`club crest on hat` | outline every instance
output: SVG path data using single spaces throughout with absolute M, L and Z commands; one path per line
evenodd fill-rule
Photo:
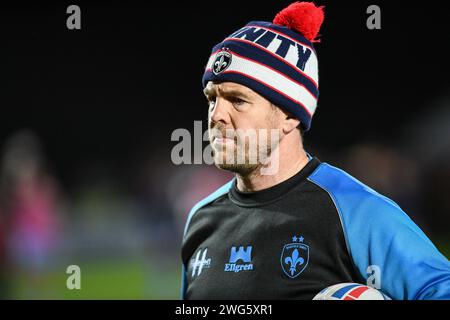
M 212 70 L 215 75 L 219 74 L 228 68 L 231 63 L 232 59 L 232 55 L 231 54 L 228 50 L 227 48 L 223 48 L 222 50 L 217 53 L 213 63 Z

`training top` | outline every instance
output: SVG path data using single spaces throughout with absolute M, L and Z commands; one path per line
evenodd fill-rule
M 195 205 L 190 212 L 186 223 L 182 245 L 182 299 L 311 299 L 324 288 L 339 283 L 353 282 L 371 285 L 393 299 L 450 299 L 450 262 L 437 249 L 421 230 L 396 203 L 362 183 L 347 173 L 308 154 L 309 161 L 305 167 L 292 177 L 270 188 L 254 192 L 241 192 L 236 188 L 236 177 Z

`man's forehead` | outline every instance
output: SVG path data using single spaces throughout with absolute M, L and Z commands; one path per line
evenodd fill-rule
M 251 94 L 255 92 L 251 89 L 243 85 L 237 83 L 231 82 L 215 82 L 209 81 L 206 86 L 204 91 L 207 93 L 212 92 L 216 92 L 218 91 L 223 93 L 232 92 L 240 92 L 246 94 Z

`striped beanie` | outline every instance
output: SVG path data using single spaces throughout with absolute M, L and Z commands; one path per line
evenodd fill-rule
M 295 2 L 278 13 L 272 22 L 253 21 L 230 35 L 214 47 L 206 66 L 202 81 L 203 87 L 207 85 L 208 81 L 221 82 L 228 81 L 245 85 L 261 95 L 276 105 L 282 108 L 299 119 L 304 130 L 309 130 L 312 117 L 316 109 L 319 92 L 318 87 L 318 60 L 312 43 L 319 42 L 316 38 L 324 18 L 323 7 L 317 7 L 311 2 Z

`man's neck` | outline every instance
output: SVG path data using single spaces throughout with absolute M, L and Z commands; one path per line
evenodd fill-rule
M 261 166 L 247 175 L 236 174 L 237 184 L 237 190 L 245 192 L 253 192 L 269 188 L 282 182 L 290 178 L 302 170 L 309 160 L 307 155 L 303 148 L 301 148 L 296 150 L 296 152 L 286 152 L 283 156 L 279 155 L 279 163 L 278 170 L 272 174 L 263 174 Z

